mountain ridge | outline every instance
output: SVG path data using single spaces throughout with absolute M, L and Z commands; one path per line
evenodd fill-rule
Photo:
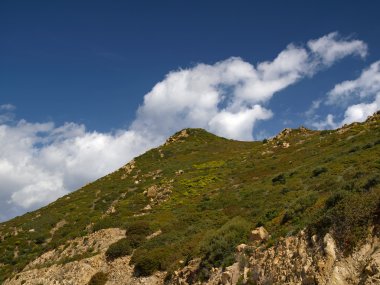
M 241 243 L 249 243 L 249 231 L 264 225 L 271 235 L 263 244 L 267 247 L 276 246 L 282 237 L 297 235 L 303 229 L 308 237 L 318 235 L 323 239 L 330 232 L 338 252 L 350 255 L 368 235 L 368 229 L 376 223 L 380 177 L 379 173 L 380 117 L 379 111 L 362 123 L 355 123 L 336 130 L 314 131 L 303 128 L 284 130 L 274 137 L 263 141 L 248 142 L 234 141 L 219 137 L 200 129 L 184 129 L 171 136 L 162 146 L 150 150 L 119 169 L 75 191 L 40 209 L 0 224 L 0 270 L 1 282 L 13 275 L 12 284 L 38 284 L 22 278 L 24 272 L 30 271 L 32 262 L 45 254 L 65 247 L 72 248 L 73 254 L 62 255 L 59 259 L 38 263 L 37 267 L 45 270 L 88 259 L 104 257 L 112 243 L 93 248 L 88 247 L 82 253 L 69 244 L 79 238 L 82 243 L 85 237 L 114 228 L 127 232 L 126 243 L 130 249 L 123 249 L 131 264 L 130 271 L 136 283 L 141 278 L 152 278 L 167 275 L 168 282 L 193 261 L 200 257 L 199 268 L 192 273 L 194 280 L 209 280 L 213 278 L 213 268 L 226 268 L 234 263 L 236 255 L 235 247 Z M 353 230 L 353 234 L 341 228 L 335 217 L 348 217 L 352 220 L 341 223 Z M 103 262 L 108 265 L 123 260 L 123 255 Z M 133 238 L 127 237 L 131 227 L 139 229 Z M 354 202 L 359 204 L 352 214 L 347 204 Z M 215 254 L 221 247 L 224 253 L 219 256 Z M 376 236 L 377 227 L 372 227 L 372 235 Z M 211 244 L 219 244 L 215 249 Z M 66 284 L 63 279 L 58 284 Z M 219 239 L 224 236 L 225 242 Z M 367 215 L 359 213 L 367 211 Z

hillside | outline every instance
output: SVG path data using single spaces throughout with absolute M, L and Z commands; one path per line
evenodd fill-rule
M 323 258 L 326 268 L 334 268 L 336 262 L 350 259 L 361 261 L 356 255 L 364 244 L 377 244 L 380 204 L 380 112 L 363 123 L 355 123 L 332 131 L 314 131 L 303 128 L 285 130 L 272 139 L 256 142 L 242 142 L 220 138 L 201 129 L 186 129 L 173 135 L 164 145 L 148 151 L 118 170 L 63 197 L 47 206 L 0 224 L 0 282 L 11 284 L 85 284 L 92 278 L 92 284 L 121 284 L 120 279 L 127 284 L 146 284 L 179 283 L 212 282 L 251 284 L 322 284 L 329 278 L 317 264 Z M 300 260 L 300 272 L 286 271 L 292 259 L 297 260 L 297 256 L 305 256 L 305 261 Z M 379 267 L 375 263 L 361 280 L 376 280 Z M 298 255 L 275 258 L 280 251 L 298 251 Z M 237 264 L 238 280 L 226 271 Z M 375 248 L 360 267 L 366 268 Z M 280 276 L 293 275 L 290 279 L 282 280 Z M 335 256 L 330 265 L 328 256 Z M 236 252 L 236 246 L 244 244 Z M 277 270 L 273 264 L 279 264 Z

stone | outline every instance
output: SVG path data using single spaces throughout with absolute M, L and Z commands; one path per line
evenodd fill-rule
M 251 240 L 253 241 L 257 241 L 262 242 L 268 240 L 269 236 L 269 235 L 265 228 L 261 226 L 257 228 L 252 231 L 251 232 Z
M 239 245 L 238 245 L 236 249 L 238 253 L 239 252 L 243 252 L 244 250 L 247 246 L 246 244 L 241 244 Z
M 157 187 L 154 185 L 152 186 L 147 189 L 147 193 L 146 194 L 148 198 L 153 198 L 157 196 L 158 192 Z

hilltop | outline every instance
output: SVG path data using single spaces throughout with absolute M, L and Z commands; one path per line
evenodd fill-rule
M 246 142 L 230 140 L 213 135 L 201 129 L 185 129 L 173 135 L 161 146 L 148 151 L 114 172 L 95 181 L 61 198 L 47 206 L 0 224 L 0 282 L 7 284 L 121 284 L 192 284 L 199 282 L 210 284 L 359 284 L 375 284 L 380 281 L 380 257 L 378 235 L 380 204 L 380 112 L 361 123 L 355 123 L 336 130 L 315 131 L 304 128 L 286 129 L 275 137 L 264 141 Z

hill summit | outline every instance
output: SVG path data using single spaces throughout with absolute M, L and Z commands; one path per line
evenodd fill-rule
M 286 129 L 271 139 L 253 142 L 234 141 L 216 136 L 201 129 L 185 129 L 173 135 L 161 146 L 148 151 L 117 170 L 61 198 L 47 206 L 0 224 L 0 281 L 4 284 L 380 284 L 380 244 L 378 239 L 380 215 L 380 112 L 361 123 L 355 123 L 336 130 L 315 131 L 304 128 Z

